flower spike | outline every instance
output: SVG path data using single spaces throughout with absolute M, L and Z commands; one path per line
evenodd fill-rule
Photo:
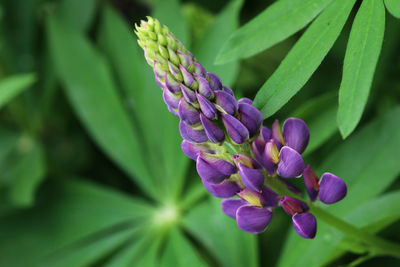
M 316 218 L 309 211 L 309 206 L 297 197 L 301 197 L 301 191 L 289 182 L 287 178 L 298 178 L 303 176 L 306 189 L 311 201 L 319 200 L 326 204 L 336 203 L 347 195 L 347 188 L 344 180 L 330 173 L 324 173 L 319 180 L 310 166 L 305 164 L 301 155 L 307 147 L 310 136 L 308 126 L 303 120 L 296 118 L 287 118 L 281 127 L 277 119 L 270 128 L 262 125 L 263 115 L 253 104 L 252 99 L 242 98 L 237 101 L 231 88 L 224 85 L 218 75 L 207 71 L 173 34 L 170 30 L 156 19 L 147 16 L 147 21 L 141 21 L 140 25 L 135 25 L 139 45 L 144 51 L 144 56 L 154 73 L 155 80 L 162 90 L 163 98 L 169 111 L 180 119 L 179 129 L 182 139 L 181 148 L 185 155 L 196 161 L 196 169 L 206 190 L 215 197 L 222 198 L 221 207 L 224 213 L 235 220 L 239 228 L 249 233 L 256 234 L 263 232 L 268 226 L 273 216 L 273 209 L 281 207 L 292 219 L 294 229 L 301 237 L 309 239 L 315 237 L 317 226 Z

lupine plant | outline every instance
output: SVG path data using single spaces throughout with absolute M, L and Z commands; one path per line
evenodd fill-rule
M 243 267 L 276 266 L 280 267 L 349 266 L 398 266 L 400 258 L 400 179 L 400 95 L 399 90 L 400 0 L 274 0 L 258 1 L 230 0 L 13 0 L 0 2 L 0 266 L 90 266 Z
M 327 204 L 338 202 L 346 196 L 347 190 L 345 182 L 340 178 L 330 173 L 324 173 L 320 181 L 309 165 L 305 166 L 301 153 L 306 149 L 310 135 L 307 125 L 303 120 L 296 118 L 286 119 L 281 128 L 277 119 L 270 128 L 262 126 L 263 116 L 248 98 L 235 99 L 232 89 L 223 85 L 221 80 L 216 74 L 208 72 L 170 31 L 156 19 L 149 17 L 147 21 L 142 21 L 140 26 L 136 26 L 136 33 L 139 38 L 138 43 L 143 49 L 147 63 L 152 66 L 157 84 L 161 87 L 168 110 L 180 118 L 179 128 L 183 141 L 181 146 L 184 153 L 196 162 L 197 171 L 205 188 L 215 197 L 226 198 L 221 203 L 224 213 L 236 220 L 239 228 L 250 233 L 261 233 L 266 229 L 273 215 L 273 210 L 279 204 L 292 219 L 295 231 L 304 238 L 314 238 L 317 230 L 317 222 L 306 203 L 290 196 L 301 191 L 282 179 L 303 177 L 311 201 L 319 200 Z

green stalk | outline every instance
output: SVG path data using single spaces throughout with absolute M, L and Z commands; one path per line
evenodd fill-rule
M 314 205 L 310 205 L 310 210 L 314 215 L 328 224 L 342 232 L 348 236 L 362 243 L 366 244 L 370 252 L 374 255 L 389 255 L 395 257 L 400 258 L 400 245 L 396 243 L 383 239 L 368 232 L 356 227 L 349 223 Z
M 386 240 L 375 235 L 371 234 L 366 231 L 359 228 L 343 220 L 320 208 L 311 202 L 307 202 L 310 208 L 310 212 L 315 216 L 331 226 L 357 241 L 366 245 L 369 252 L 373 255 L 389 255 L 395 257 L 400 258 L 400 245 L 396 243 Z M 279 196 L 290 196 L 298 199 L 303 201 L 305 201 L 285 187 L 276 177 L 266 176 L 265 185 L 269 187 L 276 192 Z

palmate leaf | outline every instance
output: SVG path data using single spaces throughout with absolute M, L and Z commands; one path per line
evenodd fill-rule
M 5 78 L 0 81 L 0 108 L 13 98 L 33 84 L 36 80 L 36 78 L 34 74 L 30 73 L 26 74 L 19 74 L 11 76 Z
M 83 258 L 79 257 L 75 260 L 82 260 L 88 264 L 103 256 L 106 249 L 112 245 L 124 241 L 124 236 L 130 237 L 126 231 L 121 237 L 118 233 L 127 229 L 131 230 L 138 225 L 145 225 L 149 223 L 145 220 L 153 213 L 152 206 L 141 200 L 125 196 L 112 190 L 103 188 L 99 186 L 70 178 L 66 181 L 56 180 L 47 183 L 39 192 L 39 199 L 35 207 L 1 217 L 0 224 L 0 237 L 2 241 L 0 245 L 0 266 L 31 266 L 51 260 L 52 264 L 62 265 L 65 259 L 67 263 L 74 259 L 73 255 L 85 248 L 87 255 Z M 22 258 L 20 252 L 25 251 Z M 55 254 L 59 256 L 54 258 Z
M 305 26 L 326 7 L 333 1 L 331 0 L 281 0 L 273 4 L 255 18 L 233 33 L 223 46 L 217 58 L 216 62 L 220 64 L 251 56 L 268 48 L 290 36 Z
M 325 160 L 324 164 L 319 169 L 334 173 L 345 180 L 348 186 L 348 194 L 345 199 L 339 203 L 329 206 L 328 211 L 336 216 L 346 219 L 349 222 L 359 226 L 359 217 L 353 214 L 360 206 L 369 201 L 387 189 L 400 173 L 400 166 L 397 161 L 400 156 L 400 140 L 398 137 L 400 134 L 400 108 L 398 107 L 382 117 L 377 119 L 365 127 L 359 132 L 347 140 Z M 297 266 L 319 266 L 326 260 L 340 242 L 342 235 L 338 232 L 320 220 L 318 222 L 318 232 L 315 240 L 307 240 L 301 239 L 293 230 L 290 234 L 280 258 L 279 266 L 290 266 L 294 264 Z M 361 213 L 355 213 L 364 218 L 366 217 Z M 381 215 L 375 215 L 371 217 L 379 218 Z M 322 175 L 318 171 L 317 175 Z
M 343 138 L 346 138 L 355 128 L 360 120 L 367 101 L 376 65 L 378 60 L 382 45 L 385 26 L 385 9 L 382 0 L 365 0 L 358 11 L 352 27 L 345 55 L 342 80 L 339 91 L 339 104 L 337 118 L 339 128 Z
M 137 130 L 131 123 L 128 113 L 124 108 L 113 81 L 108 67 L 103 59 L 84 37 L 80 33 L 69 28 L 53 17 L 47 20 L 47 31 L 49 44 L 57 75 L 61 79 L 66 93 L 79 118 L 100 147 L 136 181 L 141 188 L 156 199 L 158 195 L 152 179 L 143 156 L 143 149 L 140 136 Z
M 258 92 L 253 103 L 262 111 L 264 117 L 269 117 L 278 110 L 297 93 L 308 80 L 321 63 L 324 58 L 331 48 L 339 35 L 346 21 L 356 0 L 337 0 L 324 10 L 310 26 L 291 50 L 277 69 L 261 88 Z
M 192 208 L 188 214 L 183 220 L 183 225 L 186 230 L 204 245 L 221 266 L 232 267 L 246 266 L 251 267 L 258 266 L 258 253 L 256 240 L 256 236 L 241 231 L 237 226 L 235 220 L 225 215 L 222 211 L 220 205 L 220 199 L 213 198 Z
M 399 18 L 400 18 L 400 1 L 396 0 L 384 0 L 385 5 L 387 9 L 394 17 Z
M 197 267 L 203 267 L 207 266 L 197 253 L 195 247 L 189 242 L 180 229 L 174 227 L 169 234 L 169 236 L 162 259 L 160 265 L 165 267 L 169 266 L 182 267 L 190 266 Z
M 220 40 L 226 40 L 238 26 L 239 20 L 239 12 L 243 3 L 243 0 L 236 0 L 229 3 L 218 15 L 213 23 L 204 31 L 205 33 L 201 39 L 194 45 L 193 52 L 199 62 L 205 67 L 208 72 L 212 72 L 218 74 L 218 75 L 226 86 L 232 86 L 234 81 L 235 81 L 239 66 L 239 62 L 237 61 L 231 62 L 227 64 L 217 65 L 214 64 L 218 51 L 221 49 L 223 42 Z

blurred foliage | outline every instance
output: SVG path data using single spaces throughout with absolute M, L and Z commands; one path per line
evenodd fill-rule
M 274 90 L 283 97 L 272 98 L 266 113 L 282 120 L 289 115 L 303 118 L 310 126 L 311 138 L 305 160 L 315 165 L 317 172 L 322 169 L 336 173 L 349 183 L 349 195 L 343 202 L 327 209 L 351 223 L 400 243 L 399 218 L 400 107 L 400 34 L 399 5 L 396 0 L 322 1 L 313 7 L 314 0 L 297 1 L 303 10 L 291 7 L 291 1 L 161 0 L 0 0 L 0 266 L 295 266 L 341 265 L 351 262 L 362 266 L 399 265 L 400 261 L 386 257 L 370 258 L 361 247 L 338 232 L 319 222 L 317 239 L 309 241 L 296 236 L 286 215 L 277 210 L 267 231 L 259 236 L 243 233 L 220 209 L 219 200 L 209 197 L 195 171 L 194 164 L 181 153 L 177 119 L 167 111 L 151 70 L 146 64 L 133 32 L 133 26 L 150 13 L 168 26 L 209 70 L 218 73 L 237 95 L 253 98 L 259 91 Z M 357 126 L 357 115 L 361 120 L 354 133 L 345 141 L 341 139 L 336 121 L 338 109 L 338 89 L 345 87 L 364 91 L 364 98 L 355 98 L 359 112 L 346 114 Z M 367 41 L 376 36 L 363 33 L 370 9 L 376 5 L 384 14 L 384 41 Z M 215 61 L 225 48 L 239 43 L 228 41 L 236 38 L 246 43 L 248 51 L 226 58 L 224 65 L 216 65 Z M 358 78 L 352 73 L 360 66 L 360 86 L 347 86 L 344 80 Z M 358 54 L 358 44 L 364 40 L 369 46 L 364 54 Z M 253 24 L 250 31 L 240 27 L 249 22 Z M 266 118 L 266 126 L 275 118 Z M 352 61 L 351 54 L 356 54 L 356 61 Z

